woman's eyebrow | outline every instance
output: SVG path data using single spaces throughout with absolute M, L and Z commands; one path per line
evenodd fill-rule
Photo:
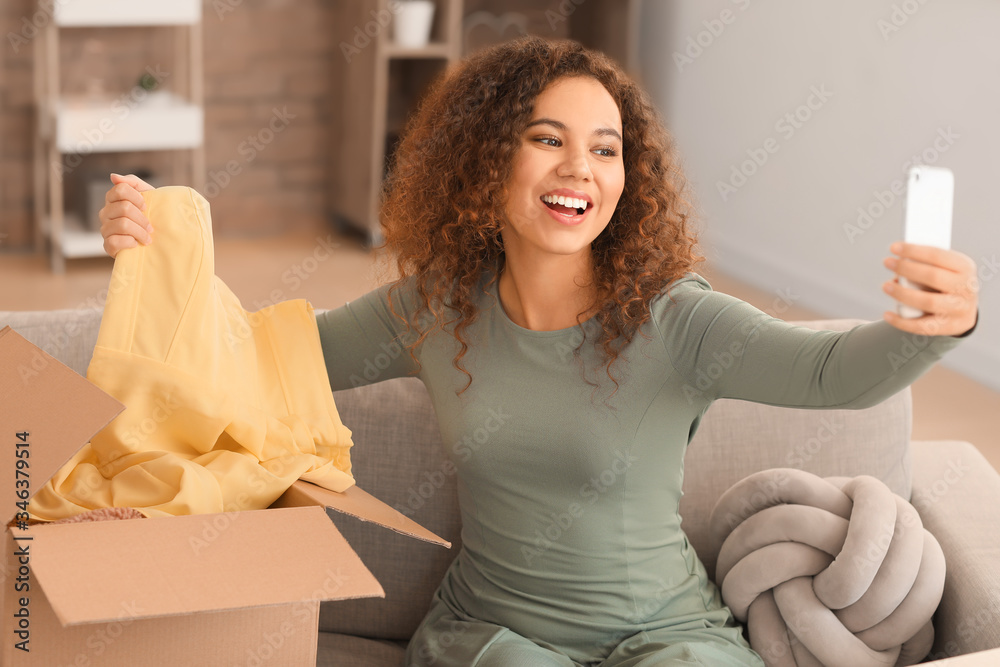
M 563 131 L 568 131 L 568 127 L 560 121 L 548 118 L 539 118 L 528 123 L 526 129 L 539 124 L 547 124 Z M 593 134 L 597 136 L 610 136 L 615 138 L 622 143 L 622 138 L 618 131 L 612 128 L 606 127 L 602 127 L 594 130 Z

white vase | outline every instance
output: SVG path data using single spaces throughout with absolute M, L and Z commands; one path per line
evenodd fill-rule
M 435 4 L 432 0 L 404 0 L 399 3 L 393 22 L 393 39 L 399 45 L 412 48 L 419 48 L 427 45 L 430 37 Z

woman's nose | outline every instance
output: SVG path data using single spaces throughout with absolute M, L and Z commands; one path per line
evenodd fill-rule
M 591 180 L 593 176 L 590 167 L 586 151 L 581 149 L 575 149 L 566 152 L 565 158 L 560 164 L 557 169 L 557 175 L 564 177 L 572 177 L 581 180 Z

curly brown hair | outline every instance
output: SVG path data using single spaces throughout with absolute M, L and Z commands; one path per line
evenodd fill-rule
M 505 262 L 500 231 L 506 223 L 507 186 L 524 131 L 531 118 L 537 96 L 560 77 L 587 76 L 600 82 L 619 106 L 623 130 L 624 189 L 610 223 L 592 244 L 594 284 L 601 300 L 596 316 L 601 331 L 595 343 L 602 346 L 609 378 L 619 387 L 610 369 L 622 349 L 650 317 L 649 303 L 670 283 L 703 261 L 689 218 L 692 210 L 683 193 L 686 185 L 675 157 L 673 142 L 646 93 L 608 57 L 569 40 L 548 40 L 531 36 L 495 45 L 471 56 L 436 79 L 406 126 L 381 193 L 381 217 L 386 247 L 395 256 L 399 279 L 389 289 L 390 306 L 394 311 L 392 293 L 413 276 L 421 305 L 406 326 L 418 335 L 410 346 L 410 355 L 432 330 L 454 325 L 453 334 L 461 346 L 452 363 L 468 377 L 467 389 L 473 377 L 460 363 L 469 348 L 464 331 L 477 320 L 480 280 L 490 271 L 488 285 L 497 279 Z

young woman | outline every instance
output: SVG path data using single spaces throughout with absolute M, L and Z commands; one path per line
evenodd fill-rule
M 336 391 L 364 379 L 365 362 L 393 343 L 407 347 L 375 381 L 414 374 L 427 385 L 446 444 L 488 426 L 488 441 L 447 452 L 458 468 L 463 544 L 409 647 L 407 665 L 755 665 L 763 662 L 749 647 L 682 531 L 678 514 L 684 450 L 713 399 L 726 397 L 804 408 L 863 408 L 881 401 L 911 383 L 975 326 L 977 311 L 975 263 L 959 252 L 895 243 L 886 267 L 937 292 L 909 290 L 890 280 L 884 288 L 893 297 L 928 314 L 908 321 L 893 314 L 845 332 L 815 331 L 790 325 L 716 291 L 691 269 L 703 258 L 696 254 L 679 171 L 666 133 L 646 95 L 609 60 L 574 43 L 525 38 L 475 54 L 436 83 L 407 128 L 385 188 L 381 217 L 388 247 L 397 261 L 401 278 L 317 319 L 330 381 Z M 134 177 L 116 177 L 100 217 L 108 253 L 155 240 L 137 191 L 150 187 Z M 899 362 L 903 344 L 920 351 Z

